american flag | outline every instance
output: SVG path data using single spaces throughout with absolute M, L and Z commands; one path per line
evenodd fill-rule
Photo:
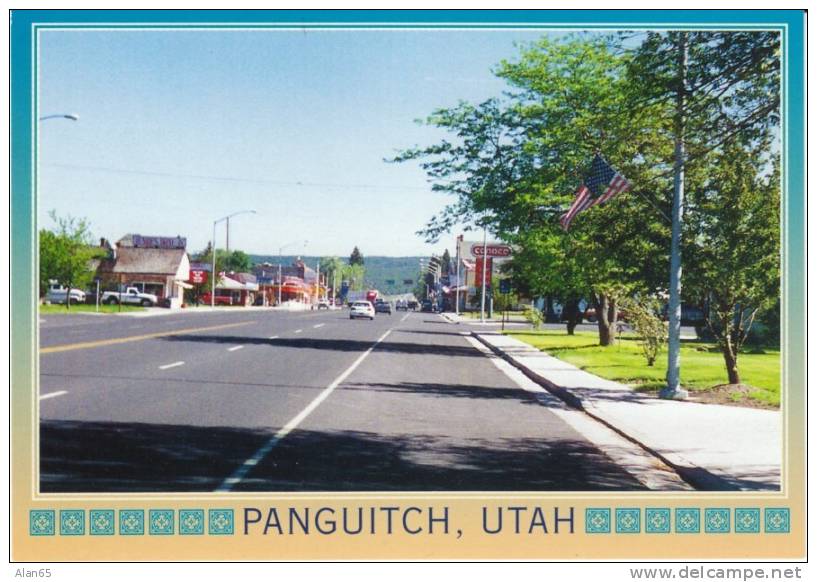
M 626 178 L 611 167 L 600 155 L 596 154 L 593 160 L 590 172 L 577 191 L 574 199 L 567 212 L 560 218 L 560 222 L 565 231 L 569 228 L 571 221 L 581 212 L 595 205 L 602 204 L 617 195 L 629 189 L 630 185 Z

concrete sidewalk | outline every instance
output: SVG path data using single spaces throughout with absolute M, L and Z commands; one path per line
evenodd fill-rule
M 574 407 L 579 408 L 642 446 L 676 469 L 683 478 L 700 490 L 764 490 L 775 491 L 780 489 L 782 460 L 782 416 L 779 411 L 665 400 L 636 392 L 627 386 L 595 376 L 543 352 L 517 339 L 496 333 L 473 331 L 473 335 L 533 379 Z

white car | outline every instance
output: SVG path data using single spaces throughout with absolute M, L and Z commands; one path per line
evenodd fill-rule
M 352 303 L 350 313 L 350 319 L 363 318 L 367 318 L 371 320 L 375 320 L 375 309 L 371 302 L 367 301 L 357 301 Z
M 70 297 L 70 304 L 84 303 L 87 295 L 81 290 L 73 288 L 69 291 L 66 287 L 55 284 L 50 286 L 46 295 L 46 301 L 53 304 L 58 304 L 65 303 L 67 297 Z

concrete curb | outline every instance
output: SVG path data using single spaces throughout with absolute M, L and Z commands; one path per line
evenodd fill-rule
M 569 390 L 557 385 L 529 368 L 512 356 L 493 345 L 481 336 L 487 335 L 483 332 L 471 331 L 471 335 L 494 352 L 519 370 L 526 376 L 566 403 L 570 407 L 580 410 L 597 421 L 603 424 L 623 437 L 637 445 L 675 470 L 682 479 L 699 490 L 714 491 L 739 491 L 740 489 L 726 480 L 695 464 L 677 453 L 661 453 L 646 443 L 640 435 L 631 430 L 623 429 L 616 425 L 615 421 L 608 418 L 589 400 L 580 398 Z

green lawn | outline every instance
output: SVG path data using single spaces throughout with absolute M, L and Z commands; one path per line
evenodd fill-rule
M 568 336 L 565 331 L 540 331 L 506 332 L 506 333 L 589 372 L 608 379 L 635 386 L 639 390 L 656 391 L 665 385 L 667 362 L 666 350 L 661 354 L 653 367 L 648 367 L 637 343 L 632 337 L 623 336 L 619 344 L 607 347 L 599 346 L 597 332 L 578 332 L 573 336 Z M 681 350 L 681 382 L 683 387 L 693 391 L 702 391 L 728 382 L 723 357 L 714 344 L 695 341 L 684 341 Z M 751 350 L 739 356 L 739 368 L 742 383 L 751 386 L 748 397 L 766 404 L 780 405 L 780 377 L 781 363 L 779 349 L 767 349 Z
M 85 304 L 71 305 L 69 310 L 64 304 L 39 304 L 39 310 L 40 314 L 62 314 L 79 313 L 96 312 L 96 306 Z M 119 313 L 119 305 L 113 305 L 101 304 L 99 307 L 99 313 Z M 145 311 L 145 308 L 140 306 L 122 305 L 121 312 Z

